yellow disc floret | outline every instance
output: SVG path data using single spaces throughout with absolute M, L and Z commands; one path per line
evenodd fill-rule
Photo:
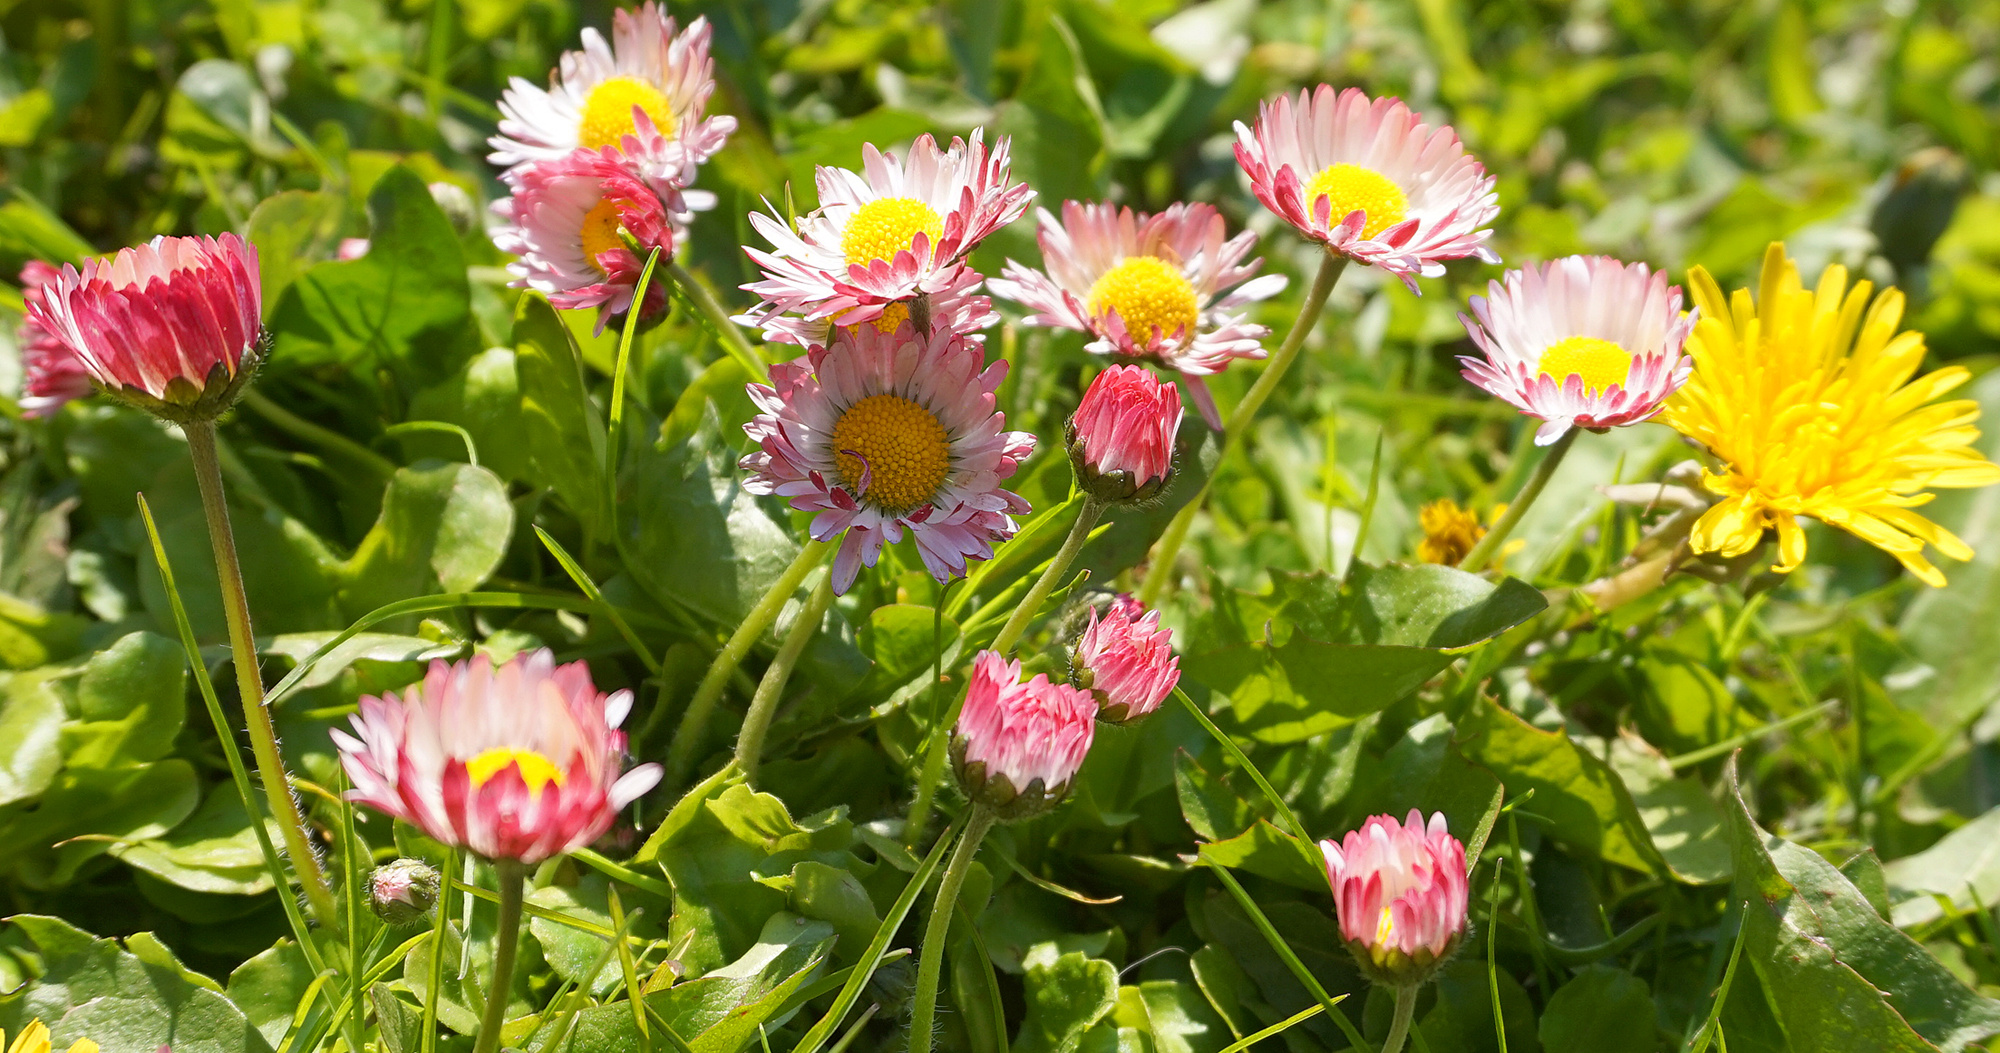
M 1418 545 L 1418 556 L 1424 562 L 1456 567 L 1486 533 L 1474 511 L 1461 507 L 1449 497 L 1425 504 L 1419 511 L 1419 522 L 1425 535 Z
M 947 433 L 936 417 L 917 403 L 897 395 L 879 394 L 864 398 L 848 409 L 835 424 L 832 438 L 842 482 L 871 503 L 894 514 L 910 511 L 930 501 L 936 494 L 950 467 L 950 448 Z
M 1331 165 L 1317 173 L 1303 189 L 1308 215 L 1314 214 L 1317 201 L 1322 197 L 1330 200 L 1330 224 L 1338 224 L 1348 215 L 1358 209 L 1366 214 L 1360 237 L 1369 240 L 1406 218 L 1408 202 L 1405 192 L 1393 180 L 1372 169 L 1344 162 Z
M 1155 256 L 1135 256 L 1127 258 L 1106 272 L 1093 283 L 1086 298 L 1086 309 L 1093 319 L 1101 319 L 1115 309 L 1127 332 L 1141 345 L 1151 340 L 1156 328 L 1162 338 L 1170 339 L 1185 328 L 1185 335 L 1191 335 L 1198 320 L 1199 306 L 1193 287 L 1179 268 L 1168 261 Z
M 887 305 L 879 316 L 871 321 L 843 327 L 851 333 L 858 333 L 861 325 L 871 325 L 878 333 L 887 334 L 895 332 L 898 327 L 909 320 L 909 306 L 899 301 Z
M 621 76 L 608 79 L 593 88 L 585 102 L 578 131 L 579 145 L 592 149 L 620 146 L 624 137 L 635 132 L 634 106 L 640 108 L 663 135 L 672 136 L 676 125 L 671 106 L 665 95 L 654 86 L 632 76 Z
M 588 262 L 601 273 L 608 274 L 607 269 L 597 260 L 600 253 L 625 247 L 625 243 L 620 234 L 621 218 L 617 200 L 606 199 L 593 206 L 585 216 L 581 226 L 580 239 L 583 252 Z
M 549 784 L 560 786 L 564 783 L 565 773 L 548 758 L 538 752 L 512 747 L 494 747 L 474 756 L 465 767 L 474 786 L 480 786 L 511 765 L 517 766 L 522 779 L 531 792 L 538 795 Z
M 1570 336 L 1556 342 L 1543 351 L 1537 363 L 1538 371 L 1553 378 L 1561 385 L 1571 375 L 1581 376 L 1587 392 L 1594 394 L 1605 390 L 1614 385 L 1622 386 L 1627 382 L 1634 356 L 1617 343 L 1599 338 L 1583 336 Z
M 925 233 L 933 252 L 943 235 L 944 221 L 930 205 L 916 198 L 898 197 L 872 200 L 859 207 L 849 219 L 842 232 L 842 249 L 848 264 L 868 265 L 876 261 L 892 261 L 899 252 L 912 250 L 917 232 Z

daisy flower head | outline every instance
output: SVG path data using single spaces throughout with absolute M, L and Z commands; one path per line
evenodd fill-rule
M 1320 847 L 1343 938 L 1361 970 L 1377 983 L 1408 984 L 1424 982 L 1446 962 L 1467 933 L 1469 898 L 1465 845 L 1450 834 L 1444 814 L 1435 811 L 1427 821 L 1415 808 L 1400 822 L 1392 815 L 1375 815 L 1340 841 L 1321 840 Z
M 1237 358 L 1264 358 L 1261 342 L 1270 329 L 1244 320 L 1244 309 L 1283 290 L 1288 280 L 1282 275 L 1255 276 L 1262 259 L 1245 260 L 1257 238 L 1249 230 L 1227 239 L 1224 219 L 1212 205 L 1180 202 L 1153 216 L 1107 203 L 1085 204 L 1065 201 L 1061 219 L 1040 209 L 1038 239 L 1044 258 L 1044 272 L 1009 261 L 1001 278 L 988 283 L 992 291 L 1031 310 L 1025 324 L 1066 328 L 1088 333 L 1094 338 L 1086 347 L 1093 353 L 1154 360 L 1166 367 L 1197 377 L 1220 372 Z
M 906 324 L 887 334 L 868 324 L 837 332 L 830 344 L 811 348 L 801 359 L 773 366 L 770 385 L 752 384 L 748 389 L 760 412 L 744 428 L 760 448 L 742 459 L 749 492 L 785 497 L 795 509 L 816 513 L 808 530 L 816 541 L 843 537 L 833 564 L 835 592 L 845 593 L 863 566 L 875 566 L 883 546 L 911 536 L 927 569 L 940 583 L 965 572 L 967 561 L 991 558 L 993 543 L 1011 538 L 1017 529 L 1013 516 L 1029 511 L 1027 502 L 1000 486 L 1035 449 L 1032 434 L 1004 431 L 1005 416 L 995 410 L 995 392 L 1007 372 L 1005 361 L 985 365 L 982 347 L 946 330 L 921 333 Z
M 95 391 L 90 372 L 63 340 L 36 319 L 31 309 L 23 318 L 17 333 L 23 373 L 20 407 L 27 417 L 44 417 L 53 414 L 69 401 L 88 396 Z M 31 308 L 43 303 L 44 289 L 61 274 L 55 267 L 41 260 L 29 260 L 22 269 L 20 279 L 23 302 Z
M 704 117 L 703 110 L 715 87 L 710 49 L 711 28 L 701 17 L 680 32 L 662 6 L 649 1 L 636 10 L 616 10 L 610 44 L 594 27 L 582 31 L 583 50 L 563 53 L 547 91 L 515 76 L 499 102 L 502 116 L 489 160 L 508 169 L 505 178 L 511 183 L 536 163 L 556 161 L 579 149 L 620 149 L 638 154 L 648 177 L 669 179 L 684 187 L 693 181 L 695 168 L 722 147 L 737 125 L 733 116 Z M 713 199 L 703 195 L 694 207 L 707 208 Z
M 901 325 L 912 322 L 911 301 L 898 301 L 884 305 L 880 313 L 870 320 L 841 325 L 827 317 L 813 318 L 770 309 L 756 310 L 731 319 L 741 324 L 761 328 L 765 342 L 794 344 L 806 347 L 827 344 L 837 329 L 855 330 L 862 326 L 871 326 L 881 333 L 892 333 Z M 984 343 L 983 331 L 1000 321 L 989 297 L 975 293 L 984 277 L 967 267 L 958 267 L 943 285 L 926 296 L 931 331 L 949 331 L 975 342 Z
M 1935 401 L 1972 377 L 1965 368 L 1951 365 L 1917 377 L 1926 352 L 1921 332 L 1898 330 L 1906 300 L 1894 287 L 1873 298 L 1868 281 L 1849 286 L 1845 267 L 1830 265 L 1809 291 L 1780 242 L 1768 248 L 1756 291 L 1740 288 L 1727 297 L 1703 267 L 1692 268 L 1688 283 L 1702 316 L 1687 342 L 1695 373 L 1662 410 L 1661 421 L 1704 446 L 1722 463 L 1719 471 L 1703 473 L 1704 487 L 1723 498 L 1698 520 L 1689 539 L 1693 552 L 1732 558 L 1752 551 L 1772 529 L 1778 540 L 1777 572 L 1791 572 L 1805 559 L 1807 542 L 1797 517 L 1806 515 L 1855 535 L 1892 555 L 1919 580 L 1942 588 L 1947 579 L 1924 555 L 1927 543 L 1952 559 L 1969 560 L 1974 553 L 1960 538 L 1912 510 L 1933 500 L 1932 488 L 1970 488 L 2000 483 L 2000 468 L 1977 451 L 1979 405 L 1970 399 Z
M 798 220 L 796 231 L 778 215 L 751 214 L 750 221 L 774 247 L 770 250 L 745 249 L 765 272 L 765 279 L 742 287 L 762 298 L 757 313 L 795 312 L 811 319 L 831 318 L 839 325 L 852 325 L 878 317 L 889 303 L 962 289 L 970 279 L 962 260 L 982 239 L 1021 216 L 1034 192 L 1010 178 L 1009 141 L 1003 136 L 988 150 L 981 130 L 975 130 L 969 142 L 954 138 L 948 149 L 941 149 L 928 133 L 917 139 L 901 159 L 865 144 L 862 172 L 821 166 L 815 177 L 821 207 Z
M 656 247 L 670 259 L 688 218 L 684 198 L 671 183 L 647 178 L 621 154 L 608 148 L 601 150 L 581 149 L 555 160 L 531 165 L 515 179 L 510 197 L 494 203 L 493 210 L 505 221 L 492 234 L 497 247 L 520 258 L 508 265 L 514 287 L 538 290 L 560 309 L 597 308 L 599 333 L 610 318 L 630 309 L 647 254 Z M 643 314 L 649 317 L 666 307 L 665 285 L 657 281 L 650 286 Z
M 1324 243 L 1329 251 L 1395 274 L 1415 293 L 1417 276 L 1436 277 L 1443 273 L 1442 261 L 1467 257 L 1499 262 L 1486 243 L 1498 208 L 1494 182 L 1449 126 L 1429 127 L 1398 98 L 1372 99 L 1356 87 L 1337 92 L 1325 84 L 1292 98 L 1285 95 L 1261 104 L 1254 128 L 1237 123 L 1236 155 L 1259 201 L 1309 238 Z
M 1063 799 L 1080 769 L 1093 742 L 1099 706 L 1091 692 L 1038 674 L 1023 683 L 1020 660 L 1009 660 L 994 650 L 983 650 L 976 656 L 959 719 L 953 729 L 950 749 L 959 783 L 968 797 L 1012 822 L 1048 811 Z
M 1504 281 L 1489 282 L 1489 296 L 1470 299 L 1475 318 L 1459 317 L 1483 357 L 1460 356 L 1469 382 L 1544 422 L 1536 434 L 1536 444 L 1549 445 L 1575 426 L 1599 431 L 1652 418 L 1666 398 L 1684 383 L 1692 366 L 1682 349 L 1701 312 L 1681 313 L 1682 291 L 1642 263 L 1625 264 L 1608 257 L 1572 256 L 1505 274 Z
M 618 729 L 632 706 L 631 691 L 598 692 L 583 661 L 558 666 L 545 648 L 496 665 L 484 655 L 456 663 L 434 660 L 423 680 L 401 692 L 361 698 L 351 731 L 332 730 L 342 766 L 354 786 L 345 797 L 409 823 L 443 844 L 466 848 L 488 859 L 532 864 L 590 845 L 609 829 L 620 811 L 659 782 L 661 767 L 649 763 L 625 772 L 626 736 Z

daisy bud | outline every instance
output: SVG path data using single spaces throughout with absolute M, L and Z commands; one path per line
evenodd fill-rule
M 1171 648 L 1171 632 L 1159 626 L 1159 612 L 1146 610 L 1133 596 L 1120 595 L 1101 612 L 1094 608 L 1072 655 L 1073 675 L 1079 686 L 1091 692 L 1099 704 L 1099 719 L 1114 723 L 1132 723 L 1156 711 L 1178 683 L 1178 658 Z
M 1162 383 L 1149 371 L 1140 366 L 1114 366 L 1097 375 L 1067 427 L 1068 449 L 1080 485 L 1100 502 L 1125 503 L 1152 499 L 1165 489 L 1172 474 L 1175 439 L 1184 413 L 1176 386 Z
M 258 258 L 255 249 L 231 233 L 220 237 L 159 237 L 144 245 L 125 249 L 109 260 L 87 260 L 81 269 L 67 265 L 43 286 L 40 301 L 29 303 L 29 318 L 68 347 L 84 370 L 109 393 L 177 424 L 214 419 L 233 404 L 264 354 Z
M 440 877 L 438 871 L 419 860 L 403 858 L 375 868 L 371 873 L 369 890 L 371 908 L 378 917 L 394 927 L 413 924 L 423 919 L 437 902 L 440 888 Z
M 1411 986 L 1427 981 L 1455 950 L 1467 932 L 1468 888 L 1464 845 L 1449 834 L 1443 813 L 1433 813 L 1427 827 L 1420 812 L 1413 809 L 1402 823 L 1387 814 L 1370 817 L 1360 830 L 1348 833 L 1341 845 L 1329 839 L 1320 843 L 1342 933 L 1351 954 L 1373 982 L 1395 986 Z
M 953 733 L 952 756 L 959 783 L 969 798 L 1008 822 L 1028 818 L 1053 808 L 1064 797 L 1091 745 L 1098 705 L 1087 691 L 1051 682 L 1045 674 L 1020 683 L 1020 661 L 1009 661 L 990 649 L 977 655 L 963 710 Z
M 17 332 L 23 373 L 21 407 L 25 416 L 41 417 L 53 414 L 68 401 L 88 396 L 94 391 L 91 375 L 65 342 L 38 322 L 33 309 L 43 301 L 44 289 L 61 275 L 54 266 L 39 260 L 30 260 L 20 273 L 23 300 L 29 308 Z

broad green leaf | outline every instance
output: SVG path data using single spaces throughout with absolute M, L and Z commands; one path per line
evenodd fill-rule
M 224 781 L 213 786 L 197 812 L 162 836 L 112 848 L 112 855 L 166 882 L 191 891 L 246 896 L 268 891 L 274 886 L 259 845 L 234 784 Z M 264 819 L 274 844 L 282 842 L 274 821 Z
M 1625 970 L 1606 965 L 1593 965 L 1578 972 L 1551 997 L 1539 1021 L 1539 1035 L 1543 1048 L 1554 1051 L 1589 1050 L 1595 1053 L 1652 1053 L 1659 1048 L 1659 1038 L 1654 1027 L 1655 1005 L 1646 983 Z
M 265 199 L 250 213 L 247 239 L 258 251 L 262 300 L 267 314 L 274 311 L 288 288 L 312 263 L 332 257 L 337 246 L 340 222 L 345 207 L 342 198 L 322 191 L 284 190 Z
M 1120 987 L 1113 1018 L 1120 1027 L 1140 1031 L 1150 1040 L 1150 1048 L 1157 1053 L 1203 1053 L 1217 1048 L 1227 1040 L 1227 1031 L 1193 984 L 1176 981 L 1155 980 Z
M 542 948 L 544 958 L 560 977 L 577 982 L 579 989 L 601 999 L 623 983 L 622 971 L 617 956 L 604 957 L 610 941 L 592 933 L 536 915 L 528 920 L 529 931 Z M 604 876 L 590 872 L 574 886 L 551 886 L 530 892 L 527 902 L 606 930 L 614 929 L 608 896 L 609 883 Z M 628 920 L 642 902 L 646 913 L 637 920 L 627 934 L 644 939 L 656 939 L 664 935 L 654 915 L 664 913 L 667 905 L 642 892 L 626 889 L 620 892 Z M 594 977 L 585 974 L 601 959 L 604 964 Z
M 1489 975 L 1484 962 L 1465 957 L 1450 964 L 1435 983 L 1436 1001 L 1422 1013 L 1418 1027 L 1430 1048 L 1439 1053 L 1450 1050 L 1466 1053 L 1499 1053 Z M 1525 991 L 1509 972 L 1497 973 L 1501 1014 L 1507 1041 L 1507 1053 L 1538 1053 L 1543 1048 L 1537 1037 L 1533 1007 Z M 1369 1017 L 1374 1018 L 1377 1004 L 1388 1002 L 1386 989 L 1378 989 L 1370 995 Z M 1550 1047 L 1547 1053 L 1597 1053 L 1593 1047 Z
M 882 922 L 867 891 L 852 871 L 812 860 L 797 863 L 789 876 L 790 884 L 787 906 L 790 911 L 807 918 L 823 921 L 833 926 L 840 939 L 839 950 L 845 958 L 860 954 Z
M 586 390 L 581 356 L 570 333 L 553 307 L 539 295 L 526 295 L 519 302 L 514 319 L 515 363 L 525 446 L 530 456 L 532 478 L 539 484 L 552 487 L 589 531 L 602 537 L 609 520 L 602 479 L 606 438 L 604 421 Z
M 1067 1053 L 1076 1049 L 1084 1034 L 1111 1013 L 1117 1001 L 1118 983 L 1117 970 L 1110 962 L 1073 951 L 1045 965 L 1029 968 L 1025 985 L 1026 1013 L 1013 1047 L 1013 1053 Z
M 314 975 L 298 945 L 287 939 L 243 962 L 229 975 L 225 993 L 274 1048 L 282 1039 Z
M 1995 808 L 1952 832 L 1924 851 L 1892 861 L 1882 868 L 1894 898 L 1893 918 L 1898 927 L 1907 928 L 1936 919 L 1943 911 L 1934 896 L 1946 896 L 1957 908 L 1972 909 L 1982 904 L 1989 908 L 2000 902 L 2000 808 Z
M 1237 837 L 1198 846 L 1198 856 L 1202 861 L 1245 871 L 1304 890 L 1322 890 L 1326 888 L 1326 875 L 1308 864 L 1297 840 L 1266 820 L 1261 819 Z
M 1344 810 L 1351 826 L 1358 826 L 1367 815 L 1390 814 L 1402 819 L 1413 809 L 1426 816 L 1442 811 L 1453 834 L 1468 842 L 1486 815 L 1501 784 L 1493 772 L 1468 759 L 1462 745 L 1451 742 L 1451 725 L 1441 713 L 1413 724 L 1377 765 L 1368 765 L 1357 781 L 1352 803 Z
M 21 673 L 9 678 L 0 694 L 0 807 L 37 796 L 47 789 L 63 766 L 61 737 L 67 711 L 61 696 L 47 678 Z
M 36 809 L 0 818 L 0 871 L 31 888 L 50 888 L 70 882 L 84 864 L 108 851 L 115 843 L 140 841 L 162 835 L 190 815 L 198 805 L 199 791 L 195 772 L 185 760 L 169 759 L 148 764 L 111 768 L 65 768 L 45 790 Z
M 157 760 L 169 754 L 186 718 L 186 655 L 180 645 L 164 637 L 144 632 L 128 634 L 89 660 L 75 689 L 77 719 L 64 726 L 62 740 L 65 763 L 72 767 L 109 767 Z
M 389 985 L 378 982 L 370 987 L 368 994 L 369 1002 L 375 1012 L 378 1034 L 385 1049 L 390 1053 L 416 1053 L 421 1048 L 423 1019 L 421 1007 L 413 1005 L 396 994 Z
M 345 565 L 340 601 L 351 617 L 359 617 L 388 603 L 417 596 L 473 590 L 496 569 L 513 532 L 514 510 L 503 483 L 489 471 L 469 464 L 432 462 L 397 470 L 384 494 L 380 517 Z
M 1236 837 L 1250 826 L 1254 816 L 1252 808 L 1222 780 L 1208 772 L 1185 750 L 1176 750 L 1174 764 L 1174 775 L 1178 799 L 1184 819 L 1201 839 L 1213 841 Z
M 453 656 L 461 649 L 458 645 L 412 636 L 370 632 L 361 632 L 347 639 L 323 656 L 293 688 L 304 690 L 332 683 L 344 671 L 358 661 L 393 663 L 429 661 Z M 262 643 L 261 653 L 289 658 L 295 666 L 310 657 L 338 634 L 334 632 L 284 633 Z
M 481 465 L 508 482 L 533 478 L 530 443 L 523 442 L 525 425 L 516 353 L 512 348 L 494 347 L 475 355 L 450 377 L 417 393 L 412 399 L 407 419 L 443 421 L 461 426 L 472 436 Z M 410 456 L 462 461 L 467 457 L 463 441 L 457 436 L 433 432 L 403 434 L 399 439 Z
M 1728 880 L 1732 872 L 1732 855 L 1725 819 L 1706 786 L 1692 776 L 1676 777 L 1668 761 L 1642 739 L 1623 734 L 1610 743 L 1609 764 L 1622 781 L 1655 848 L 1676 877 L 1691 884 L 1714 884 Z

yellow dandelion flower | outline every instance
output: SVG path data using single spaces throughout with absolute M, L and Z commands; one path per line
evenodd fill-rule
M 1457 566 L 1486 532 L 1474 511 L 1463 508 L 1450 498 L 1443 498 L 1423 505 L 1419 512 L 1419 524 L 1425 534 L 1417 549 L 1418 558 L 1427 563 Z
M 1930 585 L 1943 586 L 1946 578 L 1924 556 L 1926 542 L 1953 560 L 1971 559 L 1972 550 L 1954 534 L 1910 510 L 1933 500 L 1932 488 L 1986 486 L 2000 481 L 2000 469 L 1975 450 L 1979 409 L 1972 400 L 1933 401 L 1971 378 L 1965 369 L 1951 365 L 1915 378 L 1926 352 L 1921 332 L 1897 332 L 1906 302 L 1893 287 L 1871 301 L 1869 281 L 1849 285 L 1845 267 L 1829 266 L 1809 292 L 1780 242 L 1767 250 L 1756 295 L 1742 288 L 1727 298 L 1704 268 L 1692 268 L 1688 282 L 1701 316 L 1687 347 L 1696 364 L 1692 378 L 1666 405 L 1659 420 L 1707 447 L 1724 465 L 1720 473 L 1704 473 L 1705 487 L 1723 498 L 1698 521 L 1689 540 L 1695 552 L 1731 557 L 1750 552 L 1770 529 L 1778 535 L 1778 573 L 1794 570 L 1806 556 L 1806 538 L 1796 517 L 1805 515 L 1850 532 L 1894 556 L 1913 574 Z
M 29 1024 L 15 1039 L 11 1047 L 7 1044 L 4 1029 L 0 1029 L 0 1048 L 10 1053 L 51 1053 L 52 1045 L 49 1029 L 38 1020 Z M 98 1053 L 99 1046 L 91 1039 L 79 1039 L 69 1047 L 68 1053 Z

